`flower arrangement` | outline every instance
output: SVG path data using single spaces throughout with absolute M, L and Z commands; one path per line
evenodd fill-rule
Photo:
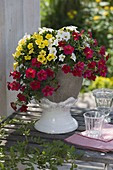
M 58 70 L 60 69 L 66 74 L 71 73 L 75 78 L 76 76 L 86 78 L 90 80 L 95 80 L 96 76 L 101 76 L 105 77 L 107 73 L 107 68 L 106 63 L 109 57 L 105 50 L 104 46 L 99 47 L 97 40 L 92 38 L 91 32 L 87 33 L 83 30 L 80 33 L 75 26 L 68 26 L 62 28 L 58 30 L 54 30 L 49 28 L 39 28 L 38 32 L 32 33 L 34 34 L 26 35 L 19 41 L 17 46 L 16 51 L 13 55 L 15 61 L 13 65 L 14 69 L 10 72 L 10 76 L 13 78 L 13 82 L 8 82 L 8 89 L 18 91 L 17 97 L 17 101 L 10 103 L 14 110 L 16 110 L 18 105 L 20 107 L 20 111 L 27 111 L 27 105 L 32 99 L 39 100 L 43 97 L 51 96 L 61 86 L 56 78 Z

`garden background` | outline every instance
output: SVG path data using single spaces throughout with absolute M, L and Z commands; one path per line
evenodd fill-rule
M 79 31 L 80 30 L 90 31 L 92 32 L 92 36 L 98 40 L 99 45 L 103 45 L 106 47 L 107 51 L 110 55 L 110 58 L 107 64 L 108 64 L 108 70 L 107 77 L 105 78 L 101 77 L 97 77 L 95 81 L 84 80 L 83 86 L 81 92 L 87 92 L 96 88 L 113 88 L 113 1 L 111 0 L 82 0 L 41 0 L 40 4 L 41 14 L 41 27 L 47 27 L 51 28 L 58 29 L 64 26 L 71 25 L 77 26 Z

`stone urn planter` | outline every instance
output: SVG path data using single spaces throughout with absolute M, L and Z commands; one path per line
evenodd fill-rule
M 67 133 L 73 131 L 77 129 L 78 125 L 77 121 L 73 118 L 72 117 L 70 113 L 70 108 L 74 105 L 77 100 L 77 97 L 81 88 L 83 79 L 78 77 L 74 77 L 72 74 L 68 73 L 69 74 L 64 74 L 63 72 L 59 71 L 57 76 L 60 86 L 60 87 L 51 97 L 47 98 L 42 98 L 40 105 L 43 111 L 42 115 L 40 120 L 35 123 L 35 128 L 39 131 L 46 133 L 53 134 L 60 134 Z

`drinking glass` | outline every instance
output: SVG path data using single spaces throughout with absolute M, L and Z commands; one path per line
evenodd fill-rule
M 100 138 L 102 133 L 102 127 L 104 119 L 104 117 L 101 113 L 101 111 L 97 110 L 92 110 L 87 112 L 86 113 L 85 111 L 84 116 L 86 131 L 86 136 L 94 138 Z
M 108 117 L 111 110 L 112 101 L 113 97 L 113 90 L 111 89 L 103 88 L 101 89 L 96 89 L 92 91 L 93 95 L 95 98 L 96 105 L 97 109 L 101 111 L 101 112 L 105 117 L 106 121 L 107 120 L 107 116 Z

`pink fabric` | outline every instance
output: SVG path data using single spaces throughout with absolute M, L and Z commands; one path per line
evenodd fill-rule
M 80 147 L 89 149 L 94 150 L 105 152 L 113 151 L 113 125 L 107 124 L 102 128 L 104 128 L 103 133 L 103 138 L 101 139 L 90 138 L 84 135 L 80 134 L 75 134 L 65 139 L 66 142 L 73 144 L 77 146 L 78 145 Z
M 98 140 L 100 140 L 106 142 L 113 140 L 113 125 L 109 124 L 104 124 L 102 130 L 102 134 L 100 138 L 101 139 L 95 138 Z M 84 132 L 81 132 L 81 135 L 86 136 L 86 131 L 82 131 Z M 90 138 L 92 137 L 87 137 Z

